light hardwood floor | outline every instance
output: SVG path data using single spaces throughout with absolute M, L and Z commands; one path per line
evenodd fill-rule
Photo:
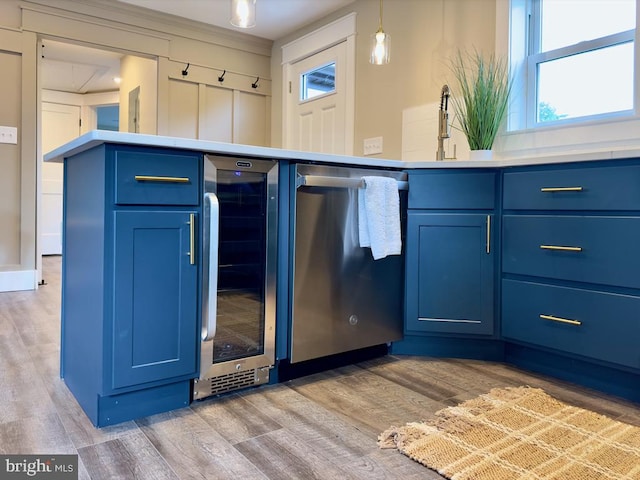
M 60 257 L 44 258 L 44 278 L 47 283 L 36 291 L 0 293 L 0 452 L 24 454 L 79 453 L 80 479 L 341 479 L 441 479 L 438 475 L 394 451 L 377 449 L 376 436 L 388 427 L 430 417 L 441 408 L 459 403 L 495 387 L 525 385 L 540 387 L 560 399 L 636 425 L 640 425 L 640 406 L 553 379 L 525 372 L 504 364 L 479 361 L 390 356 L 332 370 L 280 384 L 262 387 L 194 403 L 190 407 L 101 429 L 93 428 L 59 377 L 60 279 Z

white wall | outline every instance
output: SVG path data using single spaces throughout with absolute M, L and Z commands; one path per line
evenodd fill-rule
M 0 224 L 6 227 L 0 229 L 0 265 L 9 266 L 16 266 L 20 264 L 20 201 L 21 161 L 20 148 L 19 144 L 0 144 L 0 190 L 2 197 L 0 204 Z M 0 125 L 18 128 L 19 135 L 21 132 L 21 88 L 20 75 L 0 75 Z M 0 51 L 0 72 L 20 72 L 22 67 L 22 60 L 21 55 L 11 52 Z
M 138 133 L 149 134 L 157 134 L 158 88 L 157 60 L 128 55 L 121 58 L 120 71 L 121 80 L 120 89 L 119 129 L 124 132 L 128 131 L 129 115 L 129 93 L 136 88 L 140 88 L 139 94 L 140 114 L 138 119 L 139 125 Z
M 18 126 L 19 132 L 18 145 L 0 146 L 0 290 L 35 288 L 37 283 L 37 258 L 38 162 L 42 155 L 38 132 L 40 94 L 37 83 L 38 55 L 38 38 L 43 37 L 112 49 L 135 56 L 155 58 L 163 65 L 189 62 L 212 69 L 229 70 L 248 79 L 260 76 L 266 82 L 270 80 L 270 63 L 271 41 L 160 14 L 152 14 L 147 10 L 122 3 L 100 0 L 0 0 L 0 64 L 3 74 L 0 78 L 0 125 Z M 145 88 L 143 94 L 148 93 L 157 100 L 143 99 L 144 108 L 157 106 L 157 113 L 145 111 L 143 130 L 154 133 L 158 130 L 157 119 L 166 120 L 167 108 L 168 69 L 157 80 L 157 93 Z
M 362 155 L 364 138 L 382 136 L 384 149 L 379 158 L 402 159 L 403 110 L 439 101 L 442 84 L 452 81 L 447 62 L 456 49 L 474 49 L 493 52 L 495 44 L 495 0 L 392 0 L 384 3 L 383 28 L 391 37 L 391 63 L 382 67 L 369 64 L 369 36 L 377 30 L 379 21 L 379 3 L 371 0 L 357 0 L 353 3 L 329 16 L 274 43 L 271 62 L 273 79 L 272 146 L 282 146 L 282 46 L 350 12 L 357 13 L 356 77 L 354 155 Z M 422 132 L 427 136 L 437 138 L 437 127 Z
M 96 128 L 97 124 L 97 117 L 95 107 L 102 105 L 118 105 L 120 100 L 118 91 L 84 94 L 78 94 L 48 90 L 42 90 L 41 95 L 41 101 L 45 102 L 79 106 L 81 110 L 81 134 L 86 133 Z

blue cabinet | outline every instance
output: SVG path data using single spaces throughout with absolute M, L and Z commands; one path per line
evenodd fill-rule
M 610 211 L 637 210 L 640 203 L 640 165 L 631 163 L 613 165 L 609 162 L 592 162 L 579 164 L 574 169 L 563 164 L 546 166 L 542 168 L 524 168 L 507 171 L 504 175 L 504 208 L 508 210 L 587 211 Z
M 491 245 L 493 215 L 487 214 L 427 213 L 419 211 L 410 211 L 408 216 L 407 235 L 407 264 L 406 268 L 407 282 L 406 332 L 485 334 L 489 335 L 493 333 L 494 270 L 494 254 Z
M 503 292 L 503 334 L 505 338 L 577 355 L 583 358 L 595 359 L 638 369 L 640 365 L 640 356 L 637 345 L 637 340 L 640 336 L 640 322 L 637 315 L 640 310 L 640 297 L 609 292 L 605 291 L 554 285 L 542 282 L 505 279 L 502 284 Z
M 409 172 L 409 208 L 407 224 L 405 333 L 409 335 L 436 334 L 492 335 L 494 331 L 494 295 L 496 247 L 496 227 L 495 204 L 496 172 L 492 170 L 474 171 L 436 170 Z
M 640 370 L 640 357 L 636 343 L 640 332 L 640 282 L 638 275 L 640 260 L 637 250 L 637 239 L 640 233 L 640 165 L 636 162 L 593 162 L 571 165 L 514 168 L 504 173 L 503 197 L 502 320 L 502 335 L 507 343 L 507 360 L 638 400 L 636 372 Z M 539 352 L 557 357 L 553 362 Z M 620 371 L 631 372 L 623 376 Z
M 193 333 L 197 331 L 197 267 L 191 263 L 190 254 L 191 222 L 195 222 L 197 216 L 196 212 L 145 210 L 115 211 L 115 239 L 114 266 L 117 276 L 114 288 L 113 345 L 113 363 L 112 388 L 117 389 L 192 374 L 196 367 L 196 346 Z
M 92 422 L 100 427 L 186 406 L 190 403 L 191 379 L 197 375 L 198 323 L 200 307 L 199 280 L 202 271 L 199 259 L 202 154 L 175 150 L 104 144 L 65 159 L 64 234 L 63 238 L 61 376 Z

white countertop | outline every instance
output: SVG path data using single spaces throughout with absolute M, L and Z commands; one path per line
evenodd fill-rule
M 185 138 L 95 130 L 83 135 L 65 144 L 46 154 L 44 160 L 50 162 L 62 162 L 64 158 L 77 154 L 104 143 L 111 143 L 142 146 L 175 148 L 206 153 L 238 155 L 244 157 L 255 157 L 309 161 L 313 162 L 389 168 L 406 168 L 407 162 L 385 159 L 325 154 L 228 143 L 189 139 Z
M 182 138 L 97 130 L 93 130 L 55 149 L 44 156 L 44 160 L 50 162 L 63 162 L 64 158 L 77 154 L 104 143 L 111 143 L 131 145 L 176 148 L 206 153 L 238 155 L 245 157 L 256 157 L 293 160 L 359 166 L 406 169 L 461 168 L 494 168 L 540 164 L 622 159 L 640 158 L 640 149 L 626 149 L 544 156 L 484 161 L 430 161 L 410 162 L 372 157 L 362 157 L 326 154 L 217 142 Z

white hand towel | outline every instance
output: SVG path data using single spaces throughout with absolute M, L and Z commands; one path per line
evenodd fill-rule
M 358 190 L 358 215 L 359 237 L 361 247 L 370 247 L 375 260 L 383 258 L 389 255 L 401 255 L 401 235 L 398 185 L 395 179 L 387 177 L 365 176 L 363 180 L 366 187 Z

